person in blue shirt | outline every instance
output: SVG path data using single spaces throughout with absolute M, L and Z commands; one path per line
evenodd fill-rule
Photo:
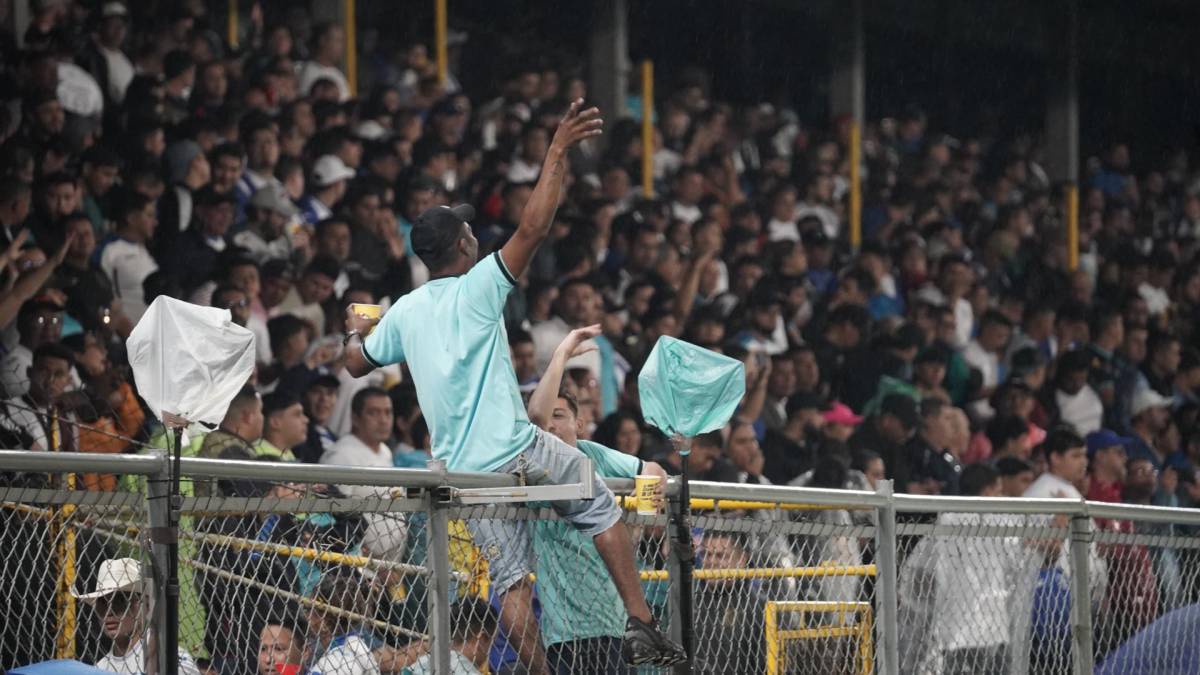
M 468 222 L 475 214 L 470 205 L 432 207 L 420 215 L 411 233 L 413 249 L 429 269 L 430 281 L 397 301 L 379 321 L 348 312 L 347 369 L 355 378 L 388 364 L 407 362 L 433 440 L 432 453 L 452 470 L 521 473 L 530 484 L 567 484 L 578 480 L 585 455 L 529 422 L 516 381 L 502 315 L 507 297 L 548 234 L 562 194 L 568 149 L 583 140 L 602 133 L 598 109 L 582 110 L 578 99 L 563 117 L 548 150 L 539 179 L 516 230 L 501 250 L 477 262 L 479 246 Z M 686 660 L 686 653 L 657 629 L 639 583 L 630 535 L 620 521 L 621 513 L 610 490 L 593 474 L 595 499 L 555 501 L 556 512 L 592 541 L 604 560 L 628 614 L 622 654 L 628 663 L 670 665 Z M 536 619 L 531 611 L 533 558 L 532 540 L 525 521 L 473 521 L 473 534 L 480 549 L 494 552 L 489 565 L 493 588 L 501 595 L 501 623 L 529 671 L 538 674 L 547 672 Z

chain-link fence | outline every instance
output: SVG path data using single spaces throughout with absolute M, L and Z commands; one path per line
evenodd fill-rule
M 139 536 L 146 521 L 145 502 L 137 494 L 75 490 L 75 476 L 30 475 L 10 478 L 0 490 L 0 585 L 3 595 L 3 617 L 0 621 L 0 668 L 58 658 L 74 658 L 95 664 L 107 651 L 102 615 L 98 614 L 95 591 L 112 585 L 112 579 L 101 576 L 105 561 L 130 559 L 149 567 L 148 544 Z M 149 616 L 142 616 L 142 627 L 149 627 Z
M 1197 599 L 1198 514 L 1188 511 L 1055 501 L 929 498 L 874 493 L 696 483 L 692 517 L 694 673 L 1078 673 L 1142 673 L 1184 668 L 1185 643 L 1200 634 L 1189 621 Z M 178 539 L 180 662 L 222 674 L 333 671 L 348 664 L 393 673 L 462 672 L 518 673 L 543 654 L 554 673 L 653 673 L 623 666 L 624 603 L 593 543 L 540 503 L 465 503 L 435 486 L 511 487 L 511 477 L 185 459 Z M 141 661 L 157 653 L 152 628 L 161 617 L 162 544 L 167 543 L 165 462 L 157 457 L 0 452 L 6 485 L 0 488 L 0 533 L 6 554 L 0 578 L 0 668 L 63 657 L 144 673 Z M 643 595 L 660 626 L 678 638 L 684 631 L 679 611 L 681 550 L 672 516 L 624 514 Z M 530 534 L 533 554 L 522 577 L 532 597 L 499 594 L 504 559 L 497 547 L 516 527 Z M 78 477 L 87 472 L 143 477 L 124 492 L 81 489 Z M 524 621 L 499 620 L 506 601 L 528 606 Z

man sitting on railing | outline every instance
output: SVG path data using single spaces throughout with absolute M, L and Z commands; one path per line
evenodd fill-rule
M 578 481 L 583 454 L 529 423 L 513 369 L 503 318 L 506 300 L 549 231 L 563 191 L 567 151 L 582 140 L 598 135 L 602 124 L 597 109 L 581 110 L 582 100 L 576 100 L 564 116 L 553 139 L 538 182 L 524 210 L 521 223 L 501 250 L 477 262 L 479 246 L 468 222 L 475 214 L 470 206 L 434 207 L 421 214 L 412 231 L 412 248 L 430 269 L 431 281 L 397 300 L 381 321 L 349 313 L 347 343 L 357 335 L 361 342 L 346 351 L 346 369 L 356 377 L 392 363 L 407 362 L 432 437 L 434 457 L 445 461 L 450 469 L 522 474 L 533 484 L 569 484 Z M 592 476 L 595 499 L 553 502 L 555 510 L 595 542 L 628 612 L 623 655 L 629 663 L 670 665 L 686 659 L 685 652 L 656 629 L 635 569 L 632 543 L 612 494 L 598 476 Z M 473 534 L 481 549 L 495 551 L 490 567 L 493 584 L 502 597 L 501 621 L 522 659 L 534 675 L 547 672 L 532 606 L 532 542 L 525 522 L 496 520 L 478 524 Z

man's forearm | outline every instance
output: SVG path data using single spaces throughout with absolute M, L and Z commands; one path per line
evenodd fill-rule
M 566 150 L 552 145 L 546 155 L 539 178 L 523 212 L 518 231 L 543 240 L 548 233 L 561 199 L 562 188 L 566 172 Z
M 528 412 L 531 422 L 541 428 L 545 428 L 552 416 L 554 407 L 562 381 L 567 357 L 560 348 L 556 350 L 547 368 L 530 398 Z

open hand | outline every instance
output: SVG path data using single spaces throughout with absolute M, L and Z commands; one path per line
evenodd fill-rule
M 556 350 L 564 355 L 569 359 L 597 350 L 597 345 L 591 340 L 601 334 L 601 324 L 593 324 L 570 332 Z
M 580 111 L 583 104 L 583 99 L 577 99 L 571 103 L 568 110 L 560 122 L 553 138 L 552 145 L 561 150 L 567 149 L 585 139 L 597 136 L 602 133 L 603 121 L 600 117 L 600 110 L 595 107 Z

